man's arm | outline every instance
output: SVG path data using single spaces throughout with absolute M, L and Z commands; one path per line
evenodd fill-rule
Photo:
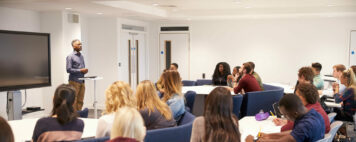
M 289 133 L 288 135 L 283 135 L 285 136 L 278 138 L 280 139 L 273 139 L 261 138 L 258 140 L 256 141 L 259 142 L 296 142 L 296 141 L 293 136 L 292 137 Z
M 287 131 L 286 131 L 278 133 L 273 133 L 269 134 L 261 133 L 261 138 L 272 139 L 279 139 L 285 136 L 290 135 L 291 131 L 291 130 Z
M 67 73 L 80 73 L 81 71 L 81 69 L 76 69 L 72 68 L 72 64 L 71 57 L 69 56 L 67 56 L 66 61 L 66 67 Z
M 242 89 L 243 89 L 245 84 L 244 80 L 240 80 L 240 81 L 237 86 L 237 87 L 234 88 L 234 93 L 236 94 L 240 93 Z

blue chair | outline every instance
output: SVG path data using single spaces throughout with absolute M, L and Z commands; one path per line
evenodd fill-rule
M 196 82 L 196 86 L 208 85 L 212 85 L 212 80 L 204 79 L 198 79 Z
M 110 138 L 108 135 L 108 137 L 96 138 L 82 139 L 84 140 L 74 141 L 77 142 L 105 142 L 111 139 Z
M 183 80 L 183 82 L 182 80 L 183 86 L 195 86 L 196 85 L 196 81 L 187 80 Z
M 197 93 L 193 91 L 189 91 L 187 92 L 186 92 L 184 96 L 185 96 L 186 102 L 186 107 L 188 107 L 188 110 L 187 111 L 191 113 L 193 109 L 195 98 L 196 94 Z
M 145 137 L 144 141 L 147 142 L 189 142 L 190 140 L 192 128 L 192 124 L 195 118 L 195 116 L 188 112 L 185 112 L 181 119 L 178 123 L 178 126 L 176 127 L 165 128 L 152 130 L 147 131 L 146 137 Z
M 89 114 L 88 109 L 89 108 L 84 108 L 83 110 L 79 111 L 77 111 L 77 112 L 79 116 L 79 117 L 84 118 L 88 118 L 88 112 Z
M 238 94 L 234 96 L 233 97 L 233 112 L 237 117 L 238 119 L 240 115 L 239 115 L 243 99 L 243 96 L 239 94 Z
M 262 110 L 265 112 L 273 111 L 273 103 L 277 102 L 283 97 L 284 89 L 280 87 L 264 84 L 264 86 L 265 90 L 263 91 L 249 92 L 244 95 L 243 96 L 243 100 L 241 108 L 241 118 L 245 116 L 253 116 L 258 113 Z
M 188 112 L 185 112 L 182 117 L 182 119 L 178 122 L 178 126 L 174 127 L 151 130 L 148 130 L 145 137 L 144 142 L 167 142 L 165 141 L 174 142 L 189 142 L 190 140 L 192 128 L 192 124 L 195 118 L 195 116 Z M 103 138 L 88 139 L 77 141 L 78 142 L 104 142 L 110 139 L 110 137 L 101 137 Z

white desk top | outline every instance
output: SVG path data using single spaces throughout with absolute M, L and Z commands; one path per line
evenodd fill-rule
M 15 142 L 21 142 L 30 141 L 32 138 L 33 133 L 34 129 L 36 123 L 39 118 L 33 118 L 29 119 L 17 120 L 8 121 L 9 124 L 12 129 L 15 138 Z M 95 137 L 96 134 L 97 124 L 98 119 L 80 118 L 81 119 L 84 121 L 84 131 L 82 137 L 82 138 Z
M 294 93 L 294 86 L 286 85 L 288 84 L 278 83 L 266 83 L 266 84 L 274 86 L 278 86 L 279 87 L 284 88 L 284 93 Z
M 273 122 L 274 117 L 271 116 L 267 119 L 262 121 L 257 121 L 254 116 L 247 116 L 249 117 L 245 117 L 239 120 L 239 128 L 241 135 L 241 142 L 244 142 L 246 137 L 249 135 L 251 135 L 257 138 L 257 136 L 261 128 L 261 132 L 266 133 L 276 133 L 280 132 L 281 126 L 276 126 Z
M 184 94 L 189 91 L 195 91 L 197 95 L 208 95 L 211 91 L 217 87 L 228 87 L 226 86 L 216 86 L 208 85 L 204 85 L 202 86 L 186 86 L 182 87 L 182 93 Z M 233 95 L 235 94 L 232 90 L 231 94 Z

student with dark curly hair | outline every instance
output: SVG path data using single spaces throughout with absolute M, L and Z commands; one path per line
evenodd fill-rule
M 224 62 L 221 62 L 217 64 L 215 69 L 214 72 L 212 80 L 214 86 L 215 85 L 221 85 L 226 86 L 227 84 L 227 79 L 228 75 L 231 75 L 230 67 L 228 63 Z

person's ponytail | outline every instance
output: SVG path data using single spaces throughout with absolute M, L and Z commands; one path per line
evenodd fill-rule
M 57 119 L 60 124 L 65 124 L 71 121 L 72 121 L 73 117 L 72 119 L 71 114 L 72 113 L 69 109 L 66 102 L 68 101 L 64 100 L 63 101 L 59 107 L 58 107 L 56 111 L 57 115 Z
M 75 99 L 75 90 L 72 86 L 64 84 L 61 84 L 57 89 L 55 93 L 54 100 L 53 99 L 54 107 L 53 105 L 52 115 L 57 115 L 57 119 L 59 123 L 63 125 L 68 123 L 75 119 L 77 117 L 77 113 L 74 112 L 73 104 Z

